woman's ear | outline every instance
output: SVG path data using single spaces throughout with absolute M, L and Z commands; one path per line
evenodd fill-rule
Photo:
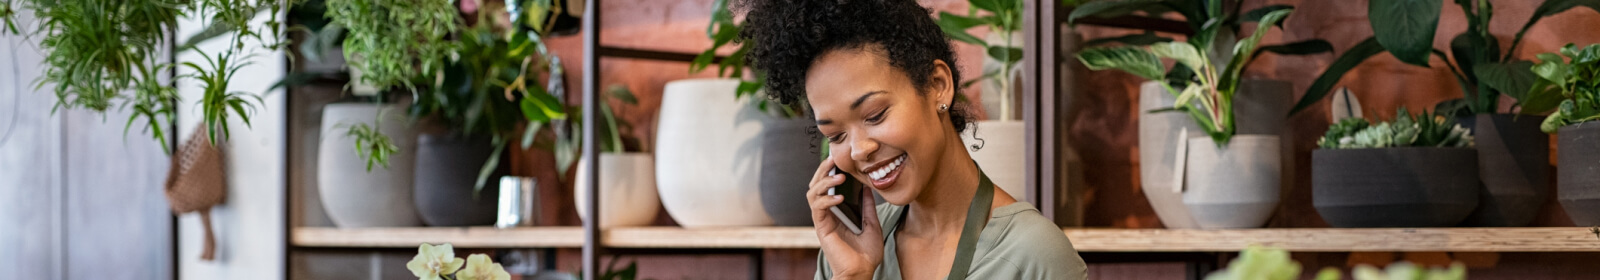
M 934 102 L 933 106 L 938 110 L 942 105 L 946 108 L 953 107 L 954 97 L 957 93 L 956 86 L 957 81 L 952 81 L 952 72 L 951 67 L 946 61 L 940 60 L 935 60 L 934 63 L 933 71 L 929 77 L 929 81 L 931 86 L 929 89 L 932 96 L 930 100 Z

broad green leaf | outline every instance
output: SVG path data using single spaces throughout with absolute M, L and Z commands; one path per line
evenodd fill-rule
M 1262 38 L 1263 38 L 1273 25 L 1287 17 L 1294 10 L 1290 9 L 1282 9 L 1272 11 L 1263 17 L 1252 34 L 1244 39 L 1236 43 L 1232 59 L 1225 67 L 1226 71 L 1222 73 L 1222 76 L 1218 82 L 1220 87 L 1225 90 L 1224 93 L 1230 93 L 1237 84 L 1240 75 L 1245 65 L 1252 59 L 1257 46 Z
M 553 96 L 545 94 L 530 94 L 519 103 L 522 112 L 527 120 L 533 122 L 545 122 L 557 119 L 563 119 L 567 116 L 561 107 L 561 103 Z
M 1282 10 L 1291 10 L 1295 8 L 1290 5 L 1283 5 L 1271 5 L 1253 10 L 1247 12 L 1239 17 L 1238 21 L 1239 23 L 1250 22 L 1259 22 L 1270 13 Z M 1283 22 L 1279 22 L 1277 25 L 1281 28 Z
M 1346 51 L 1331 64 L 1312 84 L 1293 108 L 1289 114 L 1292 115 L 1311 106 L 1326 96 L 1345 74 L 1365 60 L 1377 54 L 1385 51 L 1382 45 L 1373 37 L 1369 37 Z
M 1002 46 L 989 46 L 986 53 L 992 58 L 1007 63 L 1013 63 L 1022 60 L 1023 56 L 1023 52 L 1022 48 Z
M 969 2 L 973 8 L 975 8 L 987 11 L 1000 11 L 1005 8 L 1005 4 L 1003 0 L 969 0 Z
M 1529 92 L 1525 98 L 1520 100 L 1518 104 L 1521 108 L 1520 114 L 1536 115 L 1550 112 L 1565 100 L 1562 94 L 1562 89 L 1544 80 L 1540 80 L 1534 84 L 1533 90 Z
M 1126 45 L 1137 46 L 1145 46 L 1156 43 L 1167 42 L 1172 42 L 1173 39 L 1159 36 L 1153 33 L 1142 33 L 1140 34 L 1135 34 L 1115 37 L 1094 39 L 1094 40 L 1085 41 L 1084 46 L 1096 46 L 1116 42 Z
M 1443 4 L 1441 0 L 1370 0 L 1369 5 L 1369 20 L 1378 42 L 1399 60 L 1406 63 L 1426 67 L 1428 66 L 1429 55 L 1438 25 L 1440 13 Z
M 1085 3 L 1074 8 L 1068 16 L 1068 23 L 1074 23 L 1079 19 L 1087 17 L 1098 17 L 1107 18 L 1127 15 L 1133 12 L 1155 8 L 1162 6 L 1163 0 L 1129 0 L 1125 1 L 1096 1 Z
M 1536 76 L 1559 87 L 1565 88 L 1568 84 L 1568 80 L 1571 70 L 1571 66 L 1565 63 L 1558 56 L 1553 60 L 1547 60 L 1534 65 L 1530 69 Z M 1541 54 L 1541 59 L 1545 59 L 1544 55 L 1554 55 L 1552 54 Z
M 998 24 L 997 22 L 993 22 L 991 17 L 970 17 L 953 14 L 941 11 L 937 19 L 937 23 L 943 28 L 950 28 L 964 30 L 974 27 L 989 24 Z
M 1093 70 L 1116 69 L 1122 70 L 1140 77 L 1151 80 L 1162 79 L 1165 68 L 1159 57 L 1140 47 L 1124 46 L 1126 47 L 1100 48 L 1091 48 L 1080 51 L 1077 57 L 1086 67 Z
M 1156 57 L 1173 59 L 1182 64 L 1192 69 L 1205 69 L 1205 59 L 1194 46 L 1187 43 L 1179 42 L 1166 42 L 1149 45 L 1149 49 Z
M 1190 106 L 1189 102 L 1201 97 L 1204 92 L 1202 87 L 1194 84 L 1191 84 L 1183 89 L 1176 97 L 1176 101 L 1174 103 L 1174 107 L 1186 107 Z
M 941 29 L 950 39 L 970 44 L 984 47 L 988 47 L 987 42 L 977 37 L 966 32 L 966 29 L 970 27 L 963 27 L 953 21 L 939 20 L 937 23 Z
M 1522 100 L 1526 98 L 1537 77 L 1531 70 L 1534 64 L 1530 61 L 1516 61 L 1507 63 L 1489 63 L 1476 65 L 1471 71 L 1478 77 L 1480 82 L 1494 89 L 1510 96 L 1518 100 Z
M 1258 55 L 1263 52 L 1270 52 L 1285 55 L 1305 55 L 1321 53 L 1330 53 L 1334 51 L 1333 46 L 1328 41 L 1319 39 L 1308 40 L 1275 45 L 1260 46 L 1253 55 Z

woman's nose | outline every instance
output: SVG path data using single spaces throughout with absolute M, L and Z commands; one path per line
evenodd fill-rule
M 871 155 L 875 152 L 878 147 L 878 143 L 869 137 L 856 137 L 850 142 L 851 150 L 850 154 L 852 159 L 859 162 L 871 162 L 872 160 Z

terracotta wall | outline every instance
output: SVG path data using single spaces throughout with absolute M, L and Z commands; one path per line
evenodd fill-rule
M 1076 96 L 1070 134 L 1083 161 L 1085 187 L 1089 197 L 1086 225 L 1153 229 L 1161 226 L 1139 190 L 1136 138 L 1138 78 L 1124 73 L 1110 71 L 1087 74 L 1084 94 Z M 710 46 L 704 32 L 711 0 L 610 0 L 604 2 L 602 43 L 611 46 L 693 53 Z M 1445 67 L 1422 68 L 1403 64 L 1386 54 L 1380 54 L 1348 74 L 1340 84 L 1354 91 L 1371 115 L 1388 118 L 1398 106 L 1430 109 L 1434 103 L 1460 95 Z M 1267 44 L 1320 38 L 1331 41 L 1339 53 L 1372 34 L 1366 16 L 1366 1 L 1250 0 L 1243 3 L 1246 8 L 1285 3 L 1300 8 L 1286 23 L 1286 30 L 1272 30 L 1266 37 Z M 714 73 L 689 74 L 686 63 L 609 58 L 602 60 L 601 85 L 626 84 L 639 96 L 639 106 L 618 108 L 621 117 L 637 125 L 631 134 L 649 139 L 665 82 L 692 77 L 711 77 Z M 1309 155 L 1315 140 L 1327 127 L 1326 102 L 1291 118 L 1298 169 L 1296 179 L 1271 227 L 1326 227 L 1310 206 Z M 648 278 L 737 279 L 747 277 L 750 261 L 739 255 L 655 255 L 633 257 L 640 261 L 642 275 Z M 1479 263 L 1474 276 L 1513 279 L 1532 273 L 1544 278 L 1577 278 L 1581 275 L 1596 275 L 1595 269 L 1580 262 L 1590 254 L 1489 254 L 1496 261 Z M 1587 31 L 1600 24 L 1600 15 L 1584 8 L 1545 19 L 1529 33 L 1519 52 L 1522 57 L 1553 50 L 1568 42 L 1583 44 L 1600 42 L 1600 33 Z M 579 225 L 571 200 L 571 183 L 558 183 L 549 153 L 535 150 L 513 154 L 512 162 L 515 172 L 540 178 L 546 199 L 544 222 L 551 225 Z M 1325 54 L 1299 57 L 1264 56 L 1249 67 L 1246 77 L 1291 80 L 1297 97 L 1336 56 Z M 814 266 L 814 250 L 766 250 L 764 259 L 767 279 L 807 278 Z M 1182 277 L 1181 265 L 1093 265 L 1090 270 L 1096 279 L 1170 279 Z M 1498 1 L 1492 30 L 1505 44 L 1531 13 L 1538 1 Z M 548 39 L 552 49 L 567 63 L 570 104 L 579 98 L 582 44 L 580 35 Z M 1448 39 L 1466 28 L 1460 9 L 1447 3 L 1435 47 L 1444 48 Z M 1343 266 L 1365 254 L 1295 254 L 1308 267 Z M 982 50 L 957 43 L 961 71 L 977 73 Z M 1553 202 L 1535 226 L 1571 225 Z M 967 3 L 957 0 L 921 0 L 922 4 L 946 11 L 965 12 Z M 1128 31 L 1090 27 L 1079 30 L 1090 38 L 1120 34 Z M 577 268 L 577 250 L 563 250 L 559 268 Z M 672 225 L 671 219 L 662 212 L 658 225 Z M 979 102 L 974 91 L 967 96 Z

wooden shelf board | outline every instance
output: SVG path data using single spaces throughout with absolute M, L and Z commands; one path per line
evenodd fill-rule
M 1600 239 L 1589 228 L 1567 227 L 1550 227 L 1546 228 L 1408 228 L 1386 229 L 1342 229 L 1320 228 L 1212 230 L 1126 229 L 1064 229 L 1077 250 L 1087 252 L 1221 252 L 1238 251 L 1252 244 L 1275 246 L 1301 252 L 1414 251 L 1467 252 L 1471 251 L 1494 252 L 1591 252 L 1600 251 Z
M 1213 230 L 1163 229 L 1091 229 L 1069 228 L 1063 230 L 1079 252 L 1234 252 L 1253 244 L 1270 245 L 1301 252 L 1419 251 L 1471 252 L 1600 252 L 1600 239 L 1589 228 L 1556 227 L 1552 228 L 1416 228 L 1394 229 L 1340 229 L 1322 228 Z M 373 228 L 369 229 L 297 228 L 291 233 L 292 245 L 303 247 L 409 248 L 421 243 L 449 243 L 462 248 L 576 248 L 582 245 L 582 229 L 578 227 L 540 227 L 505 229 L 470 227 L 466 228 Z M 602 234 L 606 247 L 619 248 L 687 249 L 714 248 L 779 248 L 802 249 L 819 247 L 813 229 L 808 227 L 741 227 L 688 229 L 677 227 L 610 228 Z

